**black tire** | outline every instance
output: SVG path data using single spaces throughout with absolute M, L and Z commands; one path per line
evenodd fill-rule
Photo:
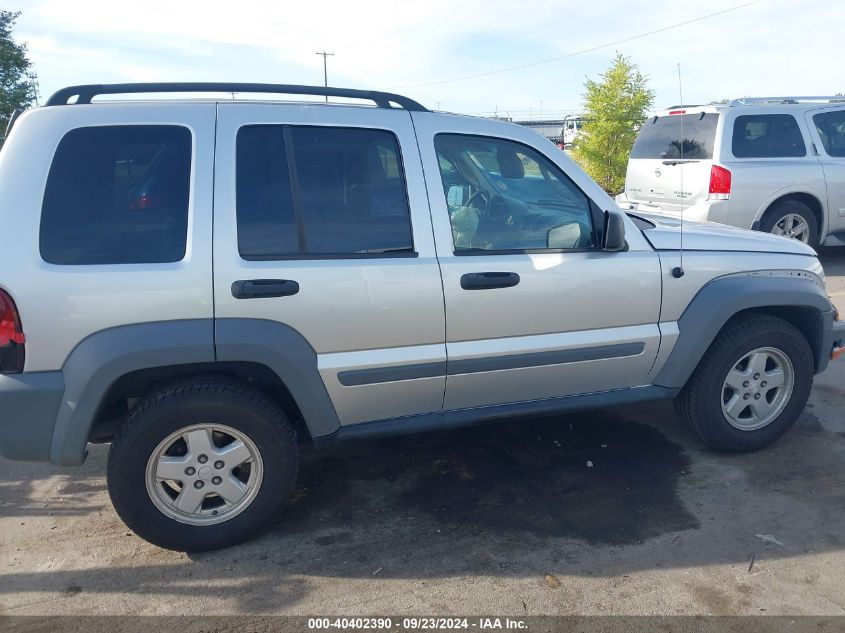
M 811 208 L 806 204 L 798 200 L 791 199 L 787 199 L 776 203 L 765 212 L 760 224 L 760 230 L 769 233 L 773 232 L 777 223 L 789 214 L 800 216 L 806 224 L 808 228 L 809 235 L 807 244 L 815 249 L 819 243 L 819 228 L 817 219 Z
M 797 328 L 782 319 L 764 314 L 749 314 L 729 322 L 713 342 L 675 402 L 679 417 L 689 424 L 709 447 L 727 452 L 740 452 L 758 450 L 776 441 L 795 423 L 805 407 L 813 382 L 815 366 L 813 354 L 805 337 Z M 764 427 L 754 430 L 741 430 L 730 424 L 722 409 L 723 387 L 728 373 L 743 356 L 756 349 L 765 347 L 777 349 L 790 360 L 794 373 L 794 382 L 791 396 L 780 414 Z
M 177 382 L 152 394 L 135 408 L 115 437 L 109 453 L 107 479 L 109 493 L 117 514 L 138 536 L 160 547 L 182 551 L 199 551 L 223 548 L 243 541 L 259 533 L 273 522 L 294 488 L 298 465 L 296 434 L 281 408 L 262 392 L 238 381 L 223 378 L 209 377 Z M 167 516 L 153 502 L 147 488 L 147 464 L 152 454 L 163 440 L 180 429 L 199 423 L 224 424 L 249 438 L 260 453 L 263 469 L 263 476 L 253 499 L 240 513 L 221 523 L 210 525 L 191 525 Z

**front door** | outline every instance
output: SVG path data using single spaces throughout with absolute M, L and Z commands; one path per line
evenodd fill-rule
M 441 411 L 445 384 L 444 306 L 425 186 L 410 115 L 407 111 L 366 108 L 334 108 L 323 105 L 220 103 L 217 127 L 214 224 L 214 277 L 216 321 L 237 318 L 275 321 L 303 336 L 316 354 L 318 368 L 341 425 Z
M 655 359 L 660 339 L 659 318 L 661 283 L 658 257 L 631 222 L 627 225 L 628 249 L 623 252 L 603 252 L 599 246 L 602 214 L 586 191 L 595 191 L 596 184 L 570 164 L 565 155 L 533 132 L 514 126 L 504 139 L 500 123 L 457 117 L 452 125 L 443 117 L 414 113 L 429 193 L 446 304 L 448 362 L 445 409 L 453 410 L 626 388 L 642 384 Z

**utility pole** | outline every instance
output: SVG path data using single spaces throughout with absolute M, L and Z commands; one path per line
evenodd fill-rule
M 327 56 L 334 56 L 334 53 L 329 53 L 325 51 L 318 51 L 314 53 L 323 56 L 324 66 L 324 85 L 327 89 L 328 86 L 327 81 Z M 325 101 L 328 102 L 328 95 L 325 96 Z

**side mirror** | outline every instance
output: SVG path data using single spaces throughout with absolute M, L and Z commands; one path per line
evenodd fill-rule
M 611 211 L 604 211 L 604 228 L 602 244 L 602 250 L 613 252 L 624 250 L 626 246 L 625 235 L 625 226 L 623 217 L 620 213 Z
M 464 187 L 460 185 L 452 185 L 448 187 L 447 194 L 447 204 L 453 207 L 463 206 L 465 203 L 466 192 Z
M 581 225 L 576 222 L 572 222 L 551 228 L 547 233 L 547 248 L 572 249 L 577 248 L 581 240 Z

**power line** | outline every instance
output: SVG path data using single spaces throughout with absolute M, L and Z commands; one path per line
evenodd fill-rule
M 462 81 L 504 73 L 549 63 L 588 53 L 605 48 L 625 43 L 684 26 L 714 17 L 736 11 L 761 2 L 764 0 L 751 0 L 740 5 L 701 16 L 618 40 L 558 56 L 537 61 L 486 72 L 449 79 L 436 81 L 399 86 L 394 89 L 403 89 L 430 86 Z
M 327 56 L 334 56 L 334 53 L 329 53 L 325 51 L 318 51 L 314 54 L 323 56 L 324 68 L 324 87 L 328 88 L 327 75 Z M 327 94 L 324 101 L 328 102 L 328 96 Z

